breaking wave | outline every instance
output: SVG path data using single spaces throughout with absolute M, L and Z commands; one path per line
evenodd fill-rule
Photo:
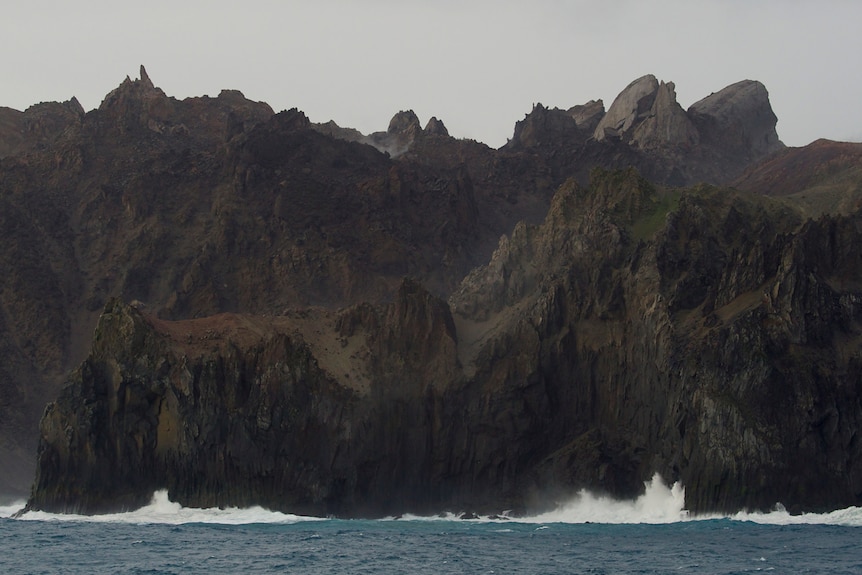
M 560 523 L 565 524 L 665 524 L 689 521 L 726 520 L 772 525 L 820 525 L 862 526 L 862 507 L 851 507 L 827 513 L 792 515 L 779 503 L 773 511 L 766 513 L 741 512 L 729 515 L 691 515 L 684 509 L 685 489 L 678 483 L 669 486 L 656 474 L 645 486 L 645 493 L 634 500 L 616 500 L 582 490 L 569 501 L 548 512 L 524 517 L 490 516 L 462 520 L 475 522 L 502 522 L 536 524 Z M 89 516 L 68 514 L 56 514 L 34 511 L 23 514 L 19 519 L 38 521 L 70 521 L 102 523 L 162 524 L 176 525 L 192 523 L 234 525 L 257 524 L 291 524 L 314 521 L 327 521 L 323 518 L 280 513 L 259 507 L 239 508 L 187 508 L 169 500 L 166 489 L 155 492 L 150 504 L 136 511 L 121 513 Z M 398 521 L 450 521 L 461 520 L 462 515 L 449 513 L 432 517 L 411 515 L 398 516 Z M 10 518 L 25 505 L 21 503 L 13 505 L 0 506 L 0 518 Z
M 25 507 L 25 501 L 20 501 L 5 505 L 0 505 L 0 518 L 6 518 L 10 517 L 14 514 Z
M 188 508 L 169 500 L 167 490 L 156 491 L 149 505 L 134 511 L 120 513 L 97 515 L 56 514 L 39 511 L 31 511 L 20 516 L 21 520 L 50 521 L 66 521 L 110 523 L 157 524 L 180 525 L 194 523 L 232 525 L 259 524 L 289 524 L 307 521 L 321 521 L 321 518 L 294 515 L 271 511 L 258 506 L 246 508 Z M 13 509 L 6 515 L 7 508 L 2 508 L 0 516 L 8 517 L 23 507 L 22 505 Z
M 585 490 L 580 491 L 575 498 L 552 511 L 527 518 L 529 522 L 556 523 L 578 523 L 633 524 L 639 523 L 652 524 L 675 523 L 689 519 L 689 513 L 684 509 L 685 491 L 681 484 L 675 483 L 669 488 L 657 473 L 650 481 L 645 483 L 645 493 L 634 500 L 615 500 L 608 497 L 596 496 Z

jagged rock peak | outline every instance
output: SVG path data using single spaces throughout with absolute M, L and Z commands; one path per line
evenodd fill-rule
M 387 132 L 391 134 L 407 134 L 413 136 L 421 130 L 421 126 L 418 118 L 412 109 L 405 111 L 400 111 L 394 115 L 389 124 Z
M 634 125 L 648 114 L 652 106 L 659 88 L 659 83 L 654 75 L 648 74 L 633 81 L 617 96 L 606 114 L 599 123 L 594 133 L 594 137 L 598 140 L 603 140 L 621 137 L 632 129 Z
M 99 110 L 104 110 L 130 98 L 144 100 L 149 100 L 167 97 L 161 89 L 154 86 L 143 65 L 140 65 L 140 80 L 133 81 L 127 76 L 123 83 L 106 96 L 100 106 Z
M 141 84 L 145 87 L 154 88 L 154 86 L 147 73 L 143 64 L 140 67 L 139 75 Z
M 633 132 L 633 143 L 642 149 L 660 147 L 664 145 L 681 146 L 687 146 L 696 145 L 699 141 L 699 133 L 676 99 L 675 86 L 673 82 L 660 82 L 654 100 L 648 113 L 641 123 L 636 126 Z
M 591 132 L 593 132 L 598 124 L 605 115 L 605 110 L 603 102 L 600 98 L 599 100 L 591 100 L 585 104 L 573 106 L 566 111 L 575 121 L 579 129 Z
M 660 82 L 652 75 L 646 75 L 629 84 L 617 97 L 608 112 L 595 128 L 594 137 L 598 140 L 621 140 L 641 149 L 649 149 L 667 146 L 693 146 L 699 142 L 698 130 L 676 100 L 675 86 L 673 82 Z
M 298 131 L 307 129 L 311 127 L 310 121 L 305 113 L 294 107 L 289 110 L 280 112 L 274 116 L 272 120 L 276 126 L 285 131 Z
M 767 89 L 761 82 L 750 80 L 743 80 L 710 95 L 689 107 L 688 114 L 705 136 L 719 141 L 731 139 L 748 146 L 753 153 L 759 154 L 769 153 L 784 147 L 776 131 L 777 118 L 772 110 Z
M 425 126 L 424 131 L 427 134 L 439 135 L 444 136 L 449 136 L 448 131 L 443 122 L 435 117 L 432 117 Z
M 62 103 L 63 107 L 76 114 L 81 115 L 81 116 L 85 114 L 85 110 L 75 96 L 72 96 L 69 101 Z
M 605 114 L 603 100 L 592 100 L 584 104 L 573 106 L 566 110 L 546 107 L 541 102 L 533 104 L 531 112 L 525 115 L 524 119 L 516 123 L 513 136 L 505 146 L 507 149 L 528 148 L 544 146 L 550 149 L 556 146 L 575 146 L 582 145 L 593 133 L 597 125 Z

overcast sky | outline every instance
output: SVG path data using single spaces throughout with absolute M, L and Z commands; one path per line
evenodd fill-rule
M 266 101 L 277 111 L 297 106 L 315 122 L 333 121 L 366 133 L 385 129 L 396 111 L 413 108 L 423 125 L 432 115 L 442 119 L 453 136 L 471 138 L 499 148 L 535 102 L 562 108 L 602 98 L 606 108 L 629 82 L 647 73 L 675 83 L 679 103 L 684 107 L 740 79 L 758 79 L 767 86 L 783 142 L 798 147 L 819 138 L 862 141 L 862 1 L 726 0 L 682 1 L 612 0 L 425 0 L 303 1 L 151 0 L 147 2 L 32 0 L 4 6 L 0 29 L 0 105 L 22 110 L 40 101 L 64 101 L 74 95 L 90 111 L 128 75 L 135 79 L 142 63 L 156 85 L 175 98 L 218 94 L 223 88 L 238 89 L 251 99 Z

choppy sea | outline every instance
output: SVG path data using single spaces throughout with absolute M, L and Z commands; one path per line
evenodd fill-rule
M 135 512 L 90 517 L 29 512 L 18 519 L 11 517 L 23 504 L 0 507 L 0 573 L 54 574 L 105 573 L 127 574 L 374 573 L 397 574 L 727 574 L 769 572 L 777 573 L 862 574 L 862 508 L 850 508 L 827 514 L 792 516 L 779 507 L 771 513 L 691 518 L 683 509 L 684 492 L 680 486 L 667 487 L 656 477 L 638 500 L 622 502 L 580 493 L 551 513 L 529 517 L 461 519 L 454 515 L 374 520 L 321 519 L 277 513 L 260 508 L 238 509 L 190 509 L 169 501 L 166 492 L 156 492 L 150 505 Z

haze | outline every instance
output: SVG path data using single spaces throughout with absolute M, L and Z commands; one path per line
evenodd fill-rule
M 743 78 L 764 82 L 779 120 L 777 131 L 786 145 L 801 146 L 821 137 L 840 140 L 862 141 L 862 78 L 855 61 L 862 52 L 862 3 L 847 1 L 625 1 L 465 1 L 371 0 L 362 2 L 248 0 L 244 2 L 207 1 L 128 3 L 101 1 L 71 3 L 48 0 L 7 5 L 0 27 L 3 58 L 0 105 L 22 110 L 41 101 L 64 101 L 75 95 L 88 111 L 128 75 L 136 79 L 143 63 L 154 83 L 174 98 L 217 94 L 223 89 L 239 89 L 249 98 L 268 102 L 276 111 L 298 106 L 314 122 L 332 121 L 367 133 L 385 129 L 396 111 L 413 108 L 423 124 L 433 115 L 443 120 L 452 136 L 476 139 L 496 148 L 503 144 L 534 103 L 563 108 L 601 98 L 607 107 L 631 80 L 648 73 L 675 84 L 682 107 Z

